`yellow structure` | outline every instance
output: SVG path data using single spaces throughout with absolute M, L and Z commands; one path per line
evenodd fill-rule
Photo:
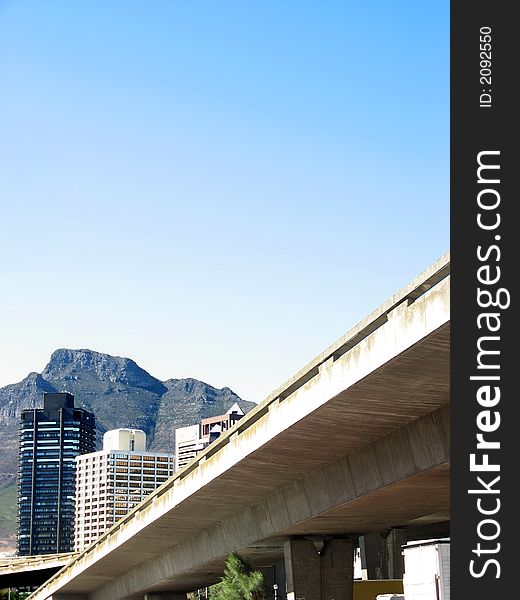
M 375 600 L 378 594 L 385 594 L 398 593 L 403 594 L 403 579 L 396 579 L 394 580 L 354 580 L 353 600 Z

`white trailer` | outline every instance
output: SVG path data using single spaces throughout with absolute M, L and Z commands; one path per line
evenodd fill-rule
M 403 547 L 405 570 L 403 581 L 405 600 L 450 600 L 450 542 L 448 538 L 409 542 Z

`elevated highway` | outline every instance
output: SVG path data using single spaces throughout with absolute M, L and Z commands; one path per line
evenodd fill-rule
M 227 555 L 236 550 L 258 568 L 284 560 L 289 598 L 349 600 L 352 596 L 352 546 L 357 536 L 449 519 L 449 358 L 450 336 L 449 295 L 449 256 L 443 257 L 302 369 L 189 464 L 30 596 L 31 600 L 129 600 L 162 597 L 193 590 L 218 581 Z
M 40 585 L 70 562 L 78 554 L 72 553 L 64 553 L 60 554 L 6 557 L 0 557 L 0 589 L 12 587 L 31 586 Z

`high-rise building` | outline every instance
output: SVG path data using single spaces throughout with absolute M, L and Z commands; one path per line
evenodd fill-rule
M 202 419 L 199 424 L 189 426 L 176 429 L 175 435 L 176 445 L 175 452 L 176 466 L 176 470 L 180 470 L 190 462 L 195 456 L 201 452 L 224 432 L 231 428 L 244 414 L 238 403 L 234 403 L 232 407 L 224 414 Z
M 89 545 L 158 487 L 174 474 L 174 455 L 166 453 L 146 452 L 146 436 L 143 431 L 132 429 L 117 429 L 104 433 L 103 450 L 77 457 L 75 539 L 75 551 L 81 551 Z
M 95 418 L 92 413 L 74 406 L 74 396 L 68 393 L 44 393 L 44 407 L 22 411 L 20 425 L 20 441 L 18 483 L 18 555 L 32 555 L 71 552 L 74 546 L 75 470 L 75 458 L 80 454 L 91 452 L 95 449 Z

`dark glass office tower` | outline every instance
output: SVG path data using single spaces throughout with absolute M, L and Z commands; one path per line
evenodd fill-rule
M 71 552 L 74 548 L 75 474 L 76 470 L 75 459 L 77 455 L 95 451 L 95 418 L 92 413 L 74 406 L 74 396 L 67 393 L 44 393 L 44 408 L 26 410 L 21 413 L 18 485 L 18 555 L 32 555 Z

